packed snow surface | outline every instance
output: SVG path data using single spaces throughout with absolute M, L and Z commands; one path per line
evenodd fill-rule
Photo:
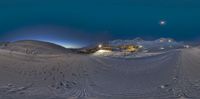
M 176 49 L 162 52 L 158 54 L 150 55 L 148 57 L 124 58 L 116 58 L 93 54 L 79 54 L 70 52 L 66 52 L 62 54 L 62 50 L 53 47 L 47 50 L 51 52 L 45 53 L 44 49 L 38 51 L 42 52 L 36 55 L 32 54 L 28 54 L 21 50 L 14 51 L 9 50 L 9 48 L 4 49 L 0 49 L 0 99 L 199 99 L 200 97 L 200 47 L 196 47 L 185 49 Z M 53 53 L 50 49 L 54 49 Z

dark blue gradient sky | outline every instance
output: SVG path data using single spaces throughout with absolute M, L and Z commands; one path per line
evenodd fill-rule
M 48 41 L 61 44 L 70 47 L 78 47 L 82 46 L 96 42 L 108 40 L 119 39 L 131 39 L 137 37 L 141 37 L 147 39 L 155 39 L 161 37 L 169 37 L 174 38 L 178 40 L 198 40 L 200 37 L 200 0 L 0 0 L 0 41 L 13 41 L 21 39 L 34 39 Z M 165 20 L 167 24 L 163 26 L 159 25 L 159 20 Z

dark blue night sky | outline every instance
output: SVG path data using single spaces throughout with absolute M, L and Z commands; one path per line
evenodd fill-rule
M 141 37 L 147 39 L 156 39 L 162 37 L 170 37 L 181 41 L 196 40 L 200 39 L 200 0 L 0 0 L 0 41 L 13 41 L 23 39 L 34 39 L 48 41 L 56 43 L 63 44 L 68 47 L 78 47 L 82 46 L 96 42 L 117 39 L 132 39 L 136 37 Z M 165 20 L 166 24 L 162 25 L 158 23 Z

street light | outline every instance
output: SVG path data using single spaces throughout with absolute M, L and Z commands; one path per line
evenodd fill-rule
M 101 48 L 102 48 L 102 44 L 99 44 L 98 47 Z

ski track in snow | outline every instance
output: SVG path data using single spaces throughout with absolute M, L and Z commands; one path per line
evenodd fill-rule
M 52 55 L 39 55 L 35 56 L 31 55 L 26 55 L 22 53 L 9 52 L 5 50 L 0 50 L 0 99 L 200 99 L 200 93 L 200 48 L 196 47 L 196 48 L 173 50 L 162 54 L 141 58 L 125 59 L 121 59 L 100 56 L 88 55 L 82 55 L 70 53 L 66 54 Z

